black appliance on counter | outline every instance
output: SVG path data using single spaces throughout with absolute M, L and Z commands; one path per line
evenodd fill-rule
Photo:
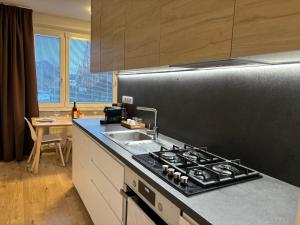
M 104 120 L 100 120 L 100 123 L 103 124 L 107 124 L 120 123 L 122 119 L 123 112 L 123 108 L 118 106 L 114 106 L 110 107 L 106 107 L 104 108 L 105 118 Z
M 160 151 L 155 152 L 151 152 L 148 154 L 134 155 L 133 158 L 169 184 L 185 195 L 188 196 L 234 184 L 262 177 L 258 172 L 254 170 L 241 165 L 239 160 L 228 160 L 207 151 L 207 147 L 198 148 L 185 144 L 183 148 L 179 148 L 178 146 L 173 146 L 173 148 L 169 149 L 162 147 Z

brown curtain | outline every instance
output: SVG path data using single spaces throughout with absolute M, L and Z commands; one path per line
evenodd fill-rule
M 24 146 L 29 147 L 28 140 L 28 131 L 25 126 L 24 117 L 38 116 L 37 85 L 35 70 L 34 43 L 32 16 L 32 10 L 0 4 L 0 159 L 6 161 L 15 160 L 22 160 L 24 154 L 28 153 Z

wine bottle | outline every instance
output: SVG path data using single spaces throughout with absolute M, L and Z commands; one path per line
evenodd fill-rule
M 76 105 L 76 101 L 74 101 L 72 111 L 72 119 L 77 119 L 78 118 L 78 114 Z

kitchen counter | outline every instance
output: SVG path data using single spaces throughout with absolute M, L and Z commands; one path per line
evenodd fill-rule
M 105 136 L 102 132 L 128 130 L 118 124 L 112 125 L 100 125 L 99 119 L 78 119 L 73 122 L 88 134 L 92 138 L 103 146 L 115 156 L 139 175 L 181 209 L 195 220 L 201 224 L 228 225 L 251 225 L 255 224 L 260 225 L 295 225 L 298 202 L 300 192 L 300 188 L 263 174 L 263 178 L 203 193 L 190 197 L 185 196 L 166 183 L 133 159 L 131 154 L 119 145 Z M 170 138 L 160 135 L 161 140 Z M 173 140 L 176 144 L 180 142 Z

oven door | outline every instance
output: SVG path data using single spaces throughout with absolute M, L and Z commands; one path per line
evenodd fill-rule
M 143 210 L 136 202 L 132 197 L 130 198 L 128 198 L 127 205 L 127 224 L 130 225 L 142 225 L 140 224 L 147 225 L 155 225 L 155 223 Z
M 130 225 L 157 225 L 155 224 L 163 225 L 167 225 L 146 203 L 132 191 L 126 192 L 123 189 L 120 191 L 124 199 L 124 205 L 126 209 L 123 221 L 125 221 L 125 223 L 123 224 Z

